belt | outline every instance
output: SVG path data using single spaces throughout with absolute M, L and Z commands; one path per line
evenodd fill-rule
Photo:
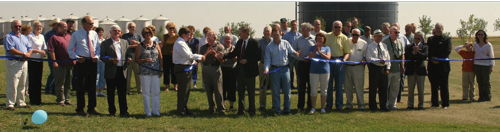
M 343 59 L 345 57 L 343 56 L 335 56 L 337 57 L 331 56 L 331 59 Z
M 285 67 L 289 67 L 289 65 L 279 66 L 272 65 L 270 66 L 274 68 Z
M 176 64 L 174 65 L 181 66 L 190 66 L 192 65 L 180 64 Z
M 203 63 L 203 66 L 220 66 L 220 64 L 207 64 Z
M 351 66 L 357 66 L 362 64 L 346 64 L 344 65 Z

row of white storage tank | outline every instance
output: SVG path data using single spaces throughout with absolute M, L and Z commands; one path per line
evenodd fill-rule
M 140 33 L 145 26 L 154 25 L 156 28 L 156 34 L 165 34 L 168 32 L 165 28 L 166 24 L 171 20 L 161 15 L 151 20 L 146 18 L 141 15 L 141 16 L 133 20 L 126 19 L 124 15 L 116 20 L 111 19 L 107 17 L 101 21 L 97 17 L 92 17 L 94 22 L 94 26 L 98 27 L 102 27 L 104 30 L 104 37 L 109 36 L 109 28 L 113 25 L 119 25 L 123 33 L 127 33 L 129 32 L 127 27 L 128 23 L 133 22 L 136 24 L 136 33 Z M 5 21 L 0 16 L 0 36 L 4 37 L 3 36 L 11 32 L 11 22 L 15 20 L 20 20 L 23 26 L 27 24 L 31 26 L 32 22 L 36 20 L 41 22 L 44 26 L 42 32 L 43 35 L 53 29 L 48 24 L 57 18 L 54 14 L 51 18 L 43 18 L 41 14 L 38 18 L 32 19 L 27 16 L 21 16 L 21 19 L 17 19 L 13 17 L 9 20 Z M 82 28 L 80 24 L 82 17 L 78 17 L 72 14 L 60 21 L 65 21 L 70 19 L 75 21 L 74 29 L 80 29 Z M 88 12 L 86 15 L 90 15 Z

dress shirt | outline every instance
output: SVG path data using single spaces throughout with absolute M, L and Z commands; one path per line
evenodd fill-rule
M 238 37 L 235 35 L 231 34 L 232 36 L 232 40 L 231 44 L 235 46 L 236 46 L 237 40 L 238 42 Z M 219 43 L 222 44 L 224 44 L 224 34 L 218 39 L 220 39 Z
M 294 42 L 292 45 L 293 49 L 296 51 L 301 51 L 297 59 L 302 61 L 303 59 L 304 61 L 304 57 L 308 55 L 310 53 L 305 51 L 309 51 L 309 49 L 311 46 L 315 46 L 316 44 L 315 40 L 315 36 L 309 35 L 307 38 L 303 36 L 298 37 Z
M 366 57 L 367 61 L 371 61 L 386 60 L 390 60 L 389 52 L 388 52 L 386 44 L 385 44 L 381 42 L 379 43 L 375 42 L 370 43 L 367 48 Z M 387 69 L 388 70 L 390 70 L 391 64 L 392 63 L 386 62 L 385 65 Z M 372 64 L 374 64 L 378 66 L 384 66 L 384 64 L 383 64 L 379 62 L 376 62 Z M 381 48 L 378 48 L 379 47 Z
M 314 30 L 310 32 L 310 34 L 316 36 L 318 33 L 317 34 L 315 30 Z M 325 36 L 327 33 L 325 31 L 321 30 L 320 29 L 319 33 L 323 33 Z
M 244 48 L 246 50 L 248 46 L 248 41 L 250 37 L 246 38 L 248 39 L 243 40 L 243 43 L 245 47 Z M 241 49 L 241 53 L 243 53 L 243 47 Z
M 39 50 L 47 50 L 47 47 L 46 42 L 43 35 L 41 34 L 40 33 L 37 37 L 32 31 L 28 36 L 29 41 L 31 45 L 32 49 Z M 31 56 L 31 58 L 43 58 L 41 53 L 33 53 Z M 36 62 L 41 62 L 39 61 L 38 61 Z
M 366 53 L 367 45 L 366 41 L 365 41 L 361 39 L 357 39 L 359 40 L 355 43 L 352 42 L 352 38 L 348 40 L 352 48 L 352 50 L 349 56 L 348 61 L 355 61 L 359 62 L 363 60 L 364 57 L 366 57 Z
M 288 65 L 289 61 L 288 58 L 288 54 L 291 54 L 296 52 L 287 41 L 286 41 L 282 39 L 281 40 L 278 45 L 273 41 L 268 45 L 265 52 L 266 52 L 264 67 L 265 67 L 265 70 L 269 71 L 269 67 L 272 65 L 277 66 L 283 66 Z
M 369 38 L 368 38 L 364 35 L 362 35 L 361 37 L 360 35 L 360 39 L 364 39 L 362 40 L 366 41 L 367 44 L 369 44 L 373 42 L 374 40 L 373 36 L 371 34 Z
M 6 56 L 11 57 L 21 57 L 24 55 L 14 55 L 9 53 L 8 50 L 16 49 L 17 50 L 23 53 L 27 53 L 30 50 L 32 50 L 31 44 L 29 44 L 28 37 L 27 37 L 24 35 L 20 34 L 20 36 L 18 36 L 11 31 L 9 34 L 5 35 L 4 40 L 3 40 Z
M 284 34 L 285 34 L 291 31 L 291 28 L 288 28 L 287 26 L 286 30 L 282 28 L 279 29 L 281 29 L 281 33 Z M 283 37 L 283 36 L 282 35 L 282 37 Z
M 53 51 L 55 55 L 55 59 L 58 60 L 67 60 L 71 59 L 69 56 L 67 49 L 71 36 L 70 34 L 65 34 L 59 33 L 54 35 L 47 41 L 48 43 L 48 49 L 49 51 Z M 59 66 L 60 65 L 75 65 L 75 61 L 70 61 L 72 62 L 57 62 Z
M 282 39 L 286 40 L 291 44 L 293 44 L 296 39 L 300 36 L 302 36 L 302 34 L 298 32 L 298 31 L 294 33 L 290 31 L 291 32 L 288 32 L 284 35 Z
M 325 43 L 325 45 L 330 47 L 331 51 L 331 56 L 335 57 L 344 56 L 344 54 L 348 54 L 351 53 L 351 48 L 349 44 L 347 36 L 341 33 L 337 36 L 332 32 L 325 35 L 327 40 Z
M 118 60 L 119 60 L 117 64 L 117 66 L 123 66 L 123 60 L 122 55 L 121 51 L 122 53 L 121 47 L 121 43 L 119 38 L 118 41 L 116 41 L 113 39 L 112 38 L 113 42 L 113 46 L 115 47 L 115 52 Z
M 482 47 L 480 47 L 478 43 L 476 43 L 474 44 L 474 48 L 475 52 L 474 59 L 479 59 L 494 58 L 493 46 L 489 42 Z M 474 63 L 475 65 L 490 66 L 494 66 L 495 64 L 495 60 L 475 60 Z
M 415 43 L 414 39 L 414 35 L 412 32 L 411 34 L 407 36 L 406 34 L 404 35 L 408 40 L 410 44 L 411 44 Z
M 264 63 L 265 52 L 267 46 L 269 44 L 274 40 L 272 39 L 274 38 L 270 37 L 269 41 L 265 41 L 267 40 L 263 37 L 261 37 L 263 38 L 258 41 L 261 49 L 261 51 L 264 51 L 264 52 L 261 52 L 261 63 Z
M 193 60 L 202 60 L 203 55 L 197 54 L 192 54 L 192 52 L 189 46 L 183 38 L 179 37 L 174 44 L 174 48 L 172 57 L 173 59 L 173 63 L 175 64 L 188 65 L 192 65 L 196 62 Z
M 69 42 L 67 50 L 69 55 L 71 59 L 76 59 L 80 57 L 91 57 L 88 46 L 87 30 L 86 32 L 83 28 L 72 34 L 70 42 Z M 89 33 L 90 42 L 91 42 L 95 57 L 99 58 L 100 56 L 100 45 L 98 41 L 99 40 L 98 35 L 95 31 L 91 30 Z

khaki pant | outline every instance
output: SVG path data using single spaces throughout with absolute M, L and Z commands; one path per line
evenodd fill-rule
M 363 65 L 359 65 L 353 66 L 346 65 L 345 67 L 344 78 L 344 88 L 346 95 L 347 100 L 346 105 L 347 108 L 353 108 L 353 95 L 354 89 L 356 93 L 358 108 L 363 109 L 365 108 L 364 99 L 364 73 L 365 68 Z
M 388 100 L 387 104 L 389 107 L 396 106 L 396 103 L 397 97 L 399 93 L 400 86 L 401 72 L 396 72 L 392 73 L 389 73 L 388 76 Z
M 131 78 L 132 80 L 131 76 L 133 71 L 134 73 L 135 81 L 136 83 L 137 91 L 140 92 L 142 91 L 140 78 L 138 74 L 139 70 L 138 72 L 138 66 L 140 66 L 136 63 L 135 62 L 135 55 L 134 53 L 130 54 L 132 55 L 132 61 L 134 62 L 130 63 L 130 64 L 127 70 L 127 78 L 126 76 L 127 82 L 127 87 L 126 85 L 127 93 L 131 92 L 130 91 L 131 85 Z
M 53 74 L 55 82 L 55 90 L 57 98 L 56 101 L 58 103 L 70 103 L 70 99 L 71 77 L 71 70 L 73 69 L 73 65 L 62 65 L 58 67 L 60 68 L 54 68 L 53 70 Z M 53 62 L 48 62 L 51 63 Z
M 213 112 L 215 112 L 215 105 L 217 105 L 217 111 L 221 112 L 225 112 L 225 107 L 223 103 L 224 100 L 222 95 L 223 91 L 222 86 L 222 72 L 220 66 L 202 66 L 204 70 L 202 71 L 203 81 L 206 84 L 205 87 L 206 92 L 209 105 L 209 110 Z M 215 97 L 215 101 L 214 103 L 214 99 Z
M 414 96 L 415 84 L 417 84 L 418 94 L 418 106 L 419 108 L 423 108 L 424 98 L 424 90 L 425 76 L 418 76 L 416 70 L 415 73 L 412 75 L 407 75 L 408 81 L 408 107 L 414 107 Z
M 468 72 L 462 71 L 462 82 L 463 94 L 462 98 L 465 99 L 469 99 L 471 100 L 475 98 L 475 81 L 474 83 L 475 77 L 475 73 L 473 72 Z
M 268 75 L 264 75 L 263 73 L 264 71 L 264 67 L 263 62 L 260 62 L 259 65 L 259 83 L 260 81 L 259 88 L 260 90 L 259 95 L 259 99 L 260 107 L 265 108 L 266 108 L 267 93 L 267 89 L 271 89 L 270 80 L 271 82 L 269 74 Z M 266 81 L 264 84 L 264 80 L 266 80 Z M 262 86 L 265 86 L 263 89 Z M 270 90 L 271 92 L 273 91 L 271 90 Z M 273 105 L 274 107 L 274 104 Z
M 6 95 L 7 99 L 6 104 L 7 107 L 13 107 L 16 102 L 18 106 L 26 106 L 25 99 L 25 93 L 27 77 L 28 73 L 27 74 L 28 69 L 28 65 L 27 61 L 8 60 L 7 59 L 5 63 L 6 73 L 6 78 L 5 76 L 7 88 L 6 89 Z

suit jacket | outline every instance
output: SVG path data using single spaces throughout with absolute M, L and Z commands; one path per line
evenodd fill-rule
M 241 51 L 243 43 L 243 39 L 239 39 L 236 44 L 236 46 L 233 52 L 227 53 L 224 56 L 225 60 L 227 58 L 232 58 L 237 57 L 238 60 L 237 64 L 237 68 L 244 68 L 245 76 L 249 78 L 258 76 L 259 75 L 258 62 L 261 58 L 261 51 L 259 43 L 255 39 L 251 38 L 249 38 L 248 43 L 245 49 L 245 54 L 242 58 L 241 55 Z M 248 62 L 246 64 L 242 64 L 238 61 L 245 58 Z
M 452 45 L 451 38 L 447 36 L 441 35 L 443 36 L 435 36 L 429 37 L 427 42 L 428 48 L 428 59 L 443 58 L 449 58 L 449 54 L 451 53 L 452 49 Z M 431 71 L 440 71 L 438 72 L 446 71 L 450 71 L 450 62 L 448 61 L 439 61 L 439 64 L 435 64 L 430 61 L 428 61 L 428 70 Z
M 405 74 L 406 75 L 413 75 L 415 72 L 416 71 L 418 76 L 426 76 L 427 74 L 425 63 L 423 63 L 425 59 L 426 60 L 428 53 L 428 47 L 426 44 L 422 43 L 419 45 L 419 49 L 416 54 L 413 54 L 413 47 L 417 44 L 413 43 L 415 44 L 408 45 L 406 46 L 405 51 L 405 59 L 410 61 L 405 62 L 406 69 Z
M 111 38 L 102 42 L 101 47 L 101 57 L 109 56 L 109 58 L 100 59 L 105 63 L 105 78 L 108 79 L 114 79 L 117 71 L 117 65 L 113 64 L 113 63 L 112 59 L 117 58 L 115 50 L 117 50 L 113 44 L 113 42 L 112 38 Z M 132 58 L 129 49 L 128 51 L 129 46 L 128 41 L 120 38 L 121 47 L 121 51 L 122 55 L 122 60 L 126 60 L 122 61 L 123 65 L 123 71 L 121 71 L 126 79 L 127 76 L 127 69 L 128 65 L 126 62 L 127 58 Z

